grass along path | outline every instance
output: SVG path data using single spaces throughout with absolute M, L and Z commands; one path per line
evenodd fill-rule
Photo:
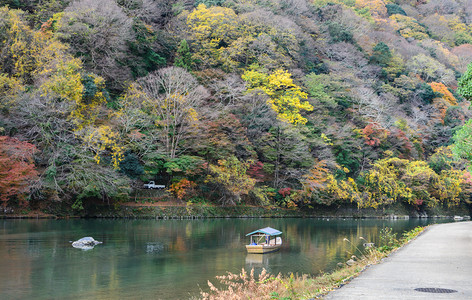
M 352 256 L 346 263 L 341 263 L 342 267 L 330 273 L 320 275 L 315 277 L 307 275 L 297 275 L 283 276 L 280 274 L 276 276 L 269 274 L 264 269 L 259 276 L 254 275 L 254 269 L 249 272 L 243 269 L 239 274 L 230 273 L 216 278 L 222 288 L 217 288 L 209 281 L 210 292 L 201 292 L 201 299 L 215 300 L 240 299 L 277 299 L 284 300 L 307 299 L 320 299 L 329 292 L 345 284 L 358 275 L 369 266 L 379 263 L 383 258 L 399 248 L 405 245 L 424 231 L 425 227 L 418 227 L 410 231 L 405 232 L 401 238 L 397 239 L 396 234 L 393 234 L 390 228 L 382 229 L 379 247 L 369 245 L 364 249 L 355 248 L 361 253 L 360 257 Z M 345 238 L 345 242 L 354 245 L 351 241 Z

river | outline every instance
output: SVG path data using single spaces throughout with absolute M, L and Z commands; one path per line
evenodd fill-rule
M 294 219 L 216 219 L 194 220 L 133 220 L 85 219 L 63 220 L 0 220 L 0 299 L 117 299 L 121 298 L 142 299 L 188 299 L 199 295 L 200 289 L 208 290 L 207 281 L 216 282 L 215 276 L 253 268 L 260 272 L 264 268 L 275 274 L 280 273 L 316 274 L 333 270 L 339 263 L 347 260 L 356 249 L 345 238 L 360 246 L 363 242 L 359 237 L 377 243 L 379 231 L 384 227 L 391 227 L 396 232 L 402 232 L 431 222 L 431 220 L 345 220 Z M 280 252 L 262 255 L 248 255 L 244 246 L 248 241 L 244 234 L 268 226 L 281 230 L 284 243 Z M 89 235 L 102 243 L 87 251 L 73 248 L 69 242 Z

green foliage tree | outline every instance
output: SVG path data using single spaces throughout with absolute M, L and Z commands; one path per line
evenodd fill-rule
M 387 66 L 389 62 L 392 58 L 392 53 L 391 55 L 390 48 L 383 42 L 379 42 L 374 46 L 372 56 L 371 54 L 370 60 L 371 62 L 379 65 L 383 67 Z
M 463 96 L 465 98 L 470 101 L 472 101 L 472 63 L 470 63 L 467 67 L 467 68 L 466 72 L 462 75 L 458 82 L 458 88 L 457 92 Z
M 472 164 L 472 120 L 468 120 L 459 130 L 457 130 L 453 137 L 454 143 L 452 146 L 452 152 L 456 158 L 461 158 L 466 160 L 469 164 L 469 169 L 472 169 L 471 162 Z
M 192 56 L 187 42 L 184 38 L 180 43 L 178 48 L 174 62 L 174 66 L 179 67 L 185 69 L 188 71 L 192 70 L 191 69 L 192 63 Z
M 127 200 L 131 190 L 129 178 L 105 166 L 97 164 L 93 161 L 87 153 L 80 153 L 73 163 L 68 165 L 69 171 L 66 178 L 60 178 L 66 182 L 65 186 L 73 196 L 73 201 L 72 208 L 78 210 L 83 210 L 90 201 L 99 200 L 107 204 L 112 204 Z
M 402 15 L 406 16 L 407 15 L 405 11 L 397 4 L 393 3 L 388 3 L 384 6 L 387 8 L 387 12 L 389 16 L 396 14 Z
M 335 22 L 331 22 L 329 23 L 328 24 L 328 31 L 331 37 L 331 40 L 336 43 L 339 42 L 353 42 L 353 35 L 351 31 L 345 26 L 339 23 Z
M 327 84 L 328 83 L 324 82 L 325 76 L 323 75 L 317 75 L 314 73 L 309 73 L 305 78 L 304 82 L 308 92 L 309 96 L 313 98 L 327 106 L 333 108 L 337 106 L 337 104 L 335 100 L 330 94 L 326 92 L 327 90 Z
M 207 6 L 207 7 L 216 6 L 222 6 L 222 4 L 226 1 L 224 0 L 195 0 L 194 5 L 196 7 L 198 7 L 198 5 L 203 4 Z
M 130 152 L 126 152 L 122 161 L 121 160 L 119 165 L 120 173 L 122 173 L 133 179 L 137 178 L 143 174 L 144 174 L 144 169 L 141 163 L 138 158 L 135 154 Z
M 145 76 L 150 72 L 151 72 L 166 64 L 166 59 L 159 53 L 158 46 L 158 36 L 153 28 L 149 25 L 140 20 L 134 19 L 132 27 L 135 36 L 132 40 L 128 42 L 129 54 L 123 59 L 130 68 L 134 78 Z

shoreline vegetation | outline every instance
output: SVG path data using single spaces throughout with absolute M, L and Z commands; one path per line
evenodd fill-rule
M 254 268 L 248 272 L 243 269 L 238 275 L 229 272 L 225 275 L 217 276 L 215 280 L 219 282 L 218 289 L 212 282 L 208 281 L 210 292 L 201 291 L 200 299 L 207 300 L 240 299 L 281 299 L 285 300 L 300 299 L 320 299 L 329 292 L 343 286 L 359 275 L 367 268 L 380 262 L 394 252 L 403 247 L 422 233 L 427 227 L 420 226 L 404 233 L 399 237 L 389 228 L 382 228 L 379 245 L 373 245 L 360 236 L 358 241 L 343 240 L 351 246 L 352 255 L 349 260 L 338 264 L 338 269 L 332 272 L 316 276 L 292 274 L 286 275 L 279 274 L 275 276 L 270 274 L 265 269 L 258 275 L 254 275 Z
M 437 207 L 422 211 L 411 210 L 402 204 L 391 205 L 382 209 L 364 208 L 359 209 L 356 205 L 339 205 L 335 207 L 317 207 L 311 210 L 289 209 L 274 206 L 268 207 L 244 205 L 230 206 L 225 207 L 204 203 L 166 202 L 135 202 L 127 202 L 119 206 L 105 206 L 101 205 L 89 207 L 87 211 L 77 214 L 65 208 L 49 211 L 23 209 L 11 210 L 7 213 L 0 214 L 0 219 L 29 218 L 33 219 L 94 218 L 115 218 L 138 219 L 194 219 L 217 218 L 317 218 L 390 219 L 431 218 L 451 218 L 459 216 L 465 219 L 470 219 L 469 207 L 464 204 L 452 207 Z

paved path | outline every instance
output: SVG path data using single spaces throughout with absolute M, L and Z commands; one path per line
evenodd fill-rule
M 328 294 L 324 299 L 328 300 L 362 299 L 466 299 L 472 300 L 472 222 L 459 222 L 453 223 L 434 225 L 429 228 L 415 240 L 386 259 L 379 264 L 368 268 L 358 277 L 339 289 Z M 431 293 L 415 291 L 416 288 L 436 288 L 457 290 L 455 293 Z

